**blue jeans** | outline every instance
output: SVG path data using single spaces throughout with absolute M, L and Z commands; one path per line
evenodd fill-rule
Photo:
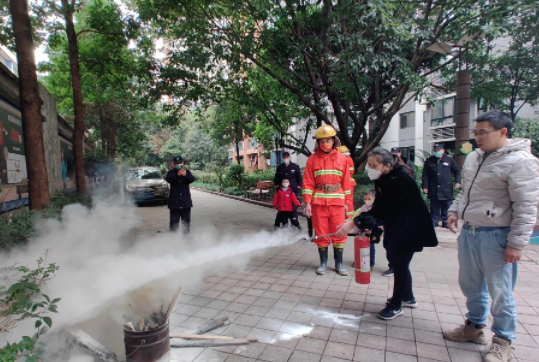
M 505 263 L 505 251 L 508 241 L 509 227 L 482 227 L 474 228 L 466 224 L 458 238 L 459 280 L 460 288 L 467 299 L 466 304 L 468 312 L 465 317 L 471 322 L 477 324 L 486 324 L 489 313 L 489 307 L 493 317 L 492 330 L 497 337 L 507 340 L 513 340 L 517 324 L 516 307 L 513 292 L 517 277 L 517 263 L 509 264 Z M 489 294 L 493 304 L 490 306 Z

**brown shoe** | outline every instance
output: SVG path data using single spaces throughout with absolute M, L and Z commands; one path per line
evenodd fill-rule
M 465 324 L 460 326 L 454 330 L 450 331 L 443 331 L 442 333 L 444 338 L 450 341 L 461 343 L 470 342 L 477 344 L 485 345 L 488 343 L 485 337 L 483 330 L 480 328 L 476 328 L 476 325 L 467 321 Z
M 512 351 L 513 349 L 510 342 L 506 340 L 497 337 L 493 337 L 492 344 L 487 354 L 484 359 L 485 362 L 509 362 L 512 358 Z

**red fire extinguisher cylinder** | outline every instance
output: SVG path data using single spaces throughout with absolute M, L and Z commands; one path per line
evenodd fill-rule
M 355 270 L 355 279 L 356 283 L 361 284 L 370 284 L 370 241 L 369 237 L 365 236 L 359 236 L 354 239 L 354 248 Z

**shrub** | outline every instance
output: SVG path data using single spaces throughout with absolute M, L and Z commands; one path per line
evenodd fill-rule
M 0 285 L 0 332 L 8 332 L 16 328 L 19 323 L 25 320 L 35 320 L 35 333 L 32 337 L 23 336 L 19 342 L 7 344 L 0 348 L 0 362 L 12 362 L 19 361 L 23 358 L 27 361 L 38 361 L 42 352 L 36 349 L 37 343 L 41 335 L 45 334 L 52 326 L 52 320 L 48 314 L 57 312 L 57 304 L 61 299 L 52 299 L 48 296 L 40 292 L 42 284 L 51 279 L 59 268 L 53 263 L 46 265 L 44 259 L 40 257 L 37 261 L 37 267 L 33 270 L 24 266 L 14 266 L 0 269 L 2 279 L 16 279 L 12 285 L 8 286 Z
M 228 169 L 226 177 L 227 181 L 231 183 L 229 184 L 236 187 L 241 188 L 244 186 L 245 176 L 244 166 L 240 164 L 235 164 L 231 166 Z
M 195 182 L 191 184 L 194 187 L 211 191 L 218 192 L 220 191 L 220 189 L 218 185 L 211 184 L 209 183 L 199 182 Z
M 63 207 L 70 204 L 79 203 L 89 206 L 91 201 L 88 195 L 80 195 L 73 193 L 66 194 L 64 193 L 57 193 L 51 197 L 51 201 L 48 207 L 41 211 L 30 211 L 26 208 L 22 208 L 2 215 L 0 218 L 0 251 L 6 250 L 18 244 L 23 244 L 31 237 L 35 235 L 35 223 L 40 218 L 52 218 L 59 219 Z
M 244 190 L 236 187 L 228 187 L 223 190 L 223 193 L 230 195 L 239 196 L 244 196 L 245 194 Z

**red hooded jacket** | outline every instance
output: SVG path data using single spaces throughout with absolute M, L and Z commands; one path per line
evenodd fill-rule
M 281 187 L 276 193 L 273 202 L 273 206 L 276 207 L 278 211 L 289 212 L 293 211 L 294 207 L 296 207 L 300 204 L 296 196 L 292 191 L 290 187 L 285 191 Z

